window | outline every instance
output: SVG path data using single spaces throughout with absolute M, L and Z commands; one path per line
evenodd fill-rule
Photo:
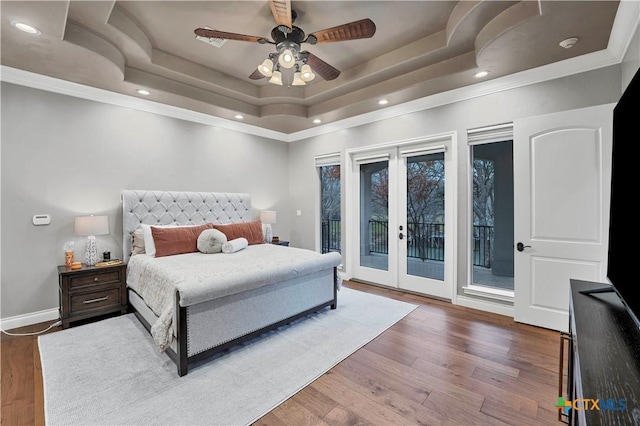
M 484 288 L 512 292 L 514 288 L 514 255 L 513 251 L 514 231 L 513 154 L 512 129 L 510 125 L 472 131 L 468 135 L 471 146 L 472 186 L 471 245 L 471 283 Z
M 342 228 L 341 217 L 341 171 L 339 162 L 340 158 L 338 153 L 316 158 L 316 165 L 318 169 L 320 178 L 320 204 L 321 252 L 323 253 L 332 252 L 341 252 L 341 232 Z

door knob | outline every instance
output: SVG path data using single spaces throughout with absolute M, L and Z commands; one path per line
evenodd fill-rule
M 518 242 L 516 246 L 517 250 L 520 252 L 524 251 L 525 248 L 531 248 L 531 246 L 529 245 L 525 245 L 521 242 Z

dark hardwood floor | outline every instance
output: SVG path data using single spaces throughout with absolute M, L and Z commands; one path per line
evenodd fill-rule
M 440 424 L 479 425 L 548 425 L 561 424 L 557 418 L 558 379 L 560 336 L 558 332 L 520 324 L 507 317 L 452 305 L 441 301 L 353 282 L 345 282 L 347 287 L 417 304 L 417 309 L 258 421 L 255 425 L 436 425 Z M 0 345 L 2 425 L 44 425 L 44 407 L 39 353 L 36 336 L 14 337 L 3 334 Z M 47 323 L 16 329 L 11 332 L 31 332 L 46 328 Z

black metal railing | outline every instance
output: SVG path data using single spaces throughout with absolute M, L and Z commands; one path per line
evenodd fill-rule
M 369 220 L 369 251 L 372 253 L 379 253 L 388 254 L 388 222 L 384 221 L 379 221 Z
M 438 223 L 417 223 L 407 222 L 407 253 L 408 257 L 418 258 L 422 260 L 431 260 L 444 261 L 444 224 Z
M 405 235 L 407 240 L 407 252 L 409 257 L 427 260 L 444 261 L 444 223 L 416 223 L 408 222 Z M 473 265 L 488 268 L 492 265 L 493 256 L 494 226 L 473 225 Z M 388 222 L 370 220 L 368 228 L 369 240 L 369 253 L 388 254 Z M 341 220 L 322 220 L 322 252 L 341 251 Z
M 322 227 L 322 253 L 325 253 L 333 251 L 337 252 L 341 252 L 341 220 L 322 220 L 321 229 Z
M 491 268 L 493 257 L 494 226 L 474 225 L 473 228 L 473 238 L 474 240 L 473 257 L 474 266 L 478 266 Z

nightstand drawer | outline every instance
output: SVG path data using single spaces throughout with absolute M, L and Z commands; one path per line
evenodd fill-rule
M 110 271 L 98 272 L 94 271 L 90 274 L 85 275 L 71 276 L 69 279 L 69 288 L 76 288 L 89 285 L 100 284 L 120 283 L 123 279 L 121 270 L 117 270 L 115 271 Z
M 118 306 L 122 304 L 121 293 L 121 287 L 114 287 L 105 290 L 85 293 L 77 294 L 71 296 L 70 311 L 71 314 L 75 314 L 89 310 L 98 309 L 114 306 Z

